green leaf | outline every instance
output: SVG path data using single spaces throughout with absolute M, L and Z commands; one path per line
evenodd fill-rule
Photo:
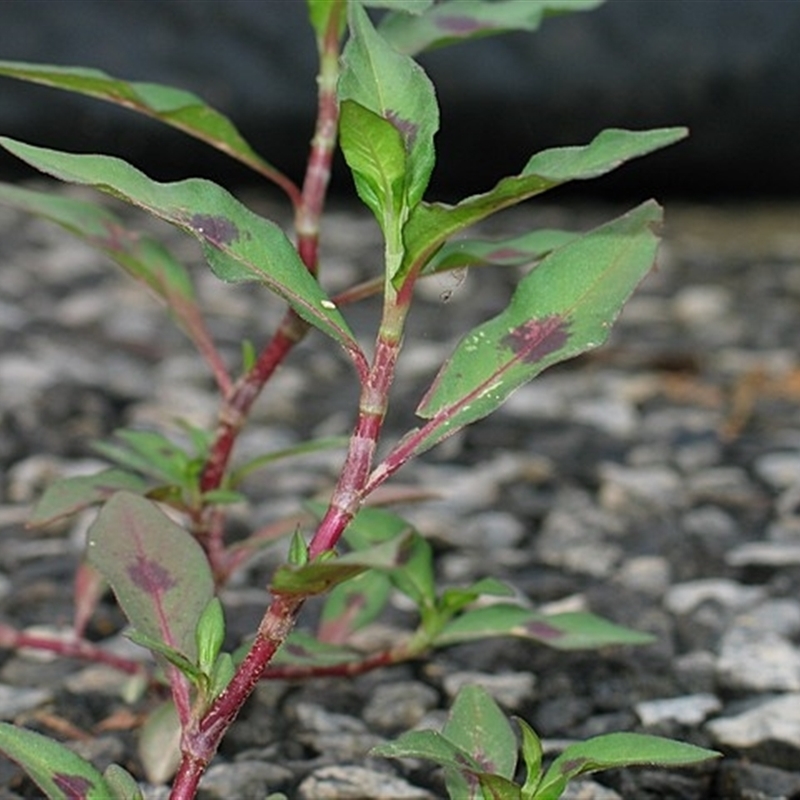
M 514 590 L 507 584 L 494 578 L 484 578 L 465 588 L 448 588 L 443 593 L 439 604 L 443 610 L 454 613 L 469 605 L 482 596 L 514 596 Z
M 223 607 L 218 597 L 213 597 L 201 614 L 196 630 L 197 664 L 201 672 L 207 675 L 211 675 L 215 667 L 225 636 L 225 623 Z
M 0 721 L 0 750 L 9 758 L 19 764 L 50 800 L 107 800 L 114 796 L 102 775 L 89 763 L 63 745 L 40 734 Z
M 411 54 L 467 40 L 516 30 L 533 31 L 539 27 L 544 18 L 559 13 L 590 10 L 602 4 L 603 0 L 492 0 L 445 0 L 438 3 L 424 14 L 414 17 L 399 13 L 390 14 L 382 20 L 379 30 L 399 51 Z
M 360 574 L 334 587 L 327 598 L 322 611 L 317 634 L 320 640 L 330 643 L 339 644 L 347 641 L 351 634 L 375 620 L 384 609 L 391 595 L 392 582 L 388 575 L 379 571 L 371 570 Z
M 411 537 L 399 537 L 393 540 L 379 544 L 367 549 L 351 553 L 341 557 L 319 557 L 299 567 L 285 565 L 277 569 L 269 588 L 273 594 L 299 595 L 312 595 L 325 593 L 335 586 L 369 569 L 391 570 L 403 563 L 412 544 Z
M 458 692 L 442 733 L 448 740 L 469 754 L 480 767 L 482 772 L 493 774 L 509 779 L 513 778 L 517 760 L 517 742 L 511 725 L 497 704 L 483 687 L 476 685 L 466 685 Z
M 434 0 L 362 0 L 362 4 L 368 7 L 384 8 L 392 11 L 418 15 L 423 13 L 433 5 Z
M 192 93 L 171 87 L 150 83 L 125 81 L 113 78 L 100 70 L 6 61 L 0 61 L 0 75 L 28 81 L 93 97 L 120 105 L 161 121 L 209 144 L 270 178 L 277 171 L 254 151 L 231 122 Z
M 151 712 L 139 732 L 138 743 L 138 754 L 143 766 L 148 783 L 162 785 L 172 777 L 180 764 L 181 754 L 180 744 L 181 738 L 181 728 L 175 704 L 167 700 Z
M 543 615 L 520 606 L 508 603 L 499 603 L 466 611 L 449 623 L 435 639 L 436 646 L 449 646 L 453 644 L 498 636 L 511 636 L 537 641 L 558 650 L 595 649 L 613 645 L 638 645 L 653 642 L 653 636 L 628 629 L 586 612 L 573 612 L 550 615 Z
M 147 485 L 140 477 L 119 469 L 108 469 L 92 475 L 71 477 L 59 480 L 48 486 L 36 505 L 28 522 L 29 526 L 34 527 L 48 524 L 54 521 L 74 514 L 86 508 L 106 501 L 114 494 L 122 490 L 138 493 L 146 491 Z
M 143 795 L 135 779 L 122 767 L 116 764 L 110 764 L 102 774 L 112 794 L 113 800 L 143 800 Z
M 105 504 L 88 534 L 88 561 L 102 573 L 111 586 L 123 611 L 135 629 L 181 653 L 191 662 L 197 661 L 196 630 L 200 617 L 214 595 L 214 582 L 203 550 L 190 533 L 173 522 L 151 502 L 127 492 L 120 492 Z
M 126 637 L 136 644 L 151 651 L 154 655 L 158 655 L 174 666 L 195 684 L 200 683 L 201 673 L 197 666 L 182 653 L 158 639 L 150 636 L 134 628 L 129 628 L 125 633 Z
M 318 43 L 323 43 L 329 26 L 334 17 L 338 17 L 337 30 L 339 36 L 343 35 L 346 25 L 346 17 L 342 10 L 346 6 L 347 0 L 307 0 L 310 22 L 316 34 Z
M 389 121 L 352 100 L 344 100 L 341 104 L 339 138 L 341 148 L 346 161 L 352 172 L 358 195 L 374 214 L 387 238 L 398 235 L 403 222 L 406 203 L 406 152 L 400 131 Z
M 288 555 L 288 563 L 293 567 L 301 567 L 308 563 L 308 547 L 305 540 L 298 528 L 291 537 Z
M 399 446 L 416 455 L 423 452 L 466 425 L 486 416 L 503 403 L 512 392 L 550 366 L 600 345 L 607 338 L 611 325 L 638 282 L 653 266 L 658 240 L 652 229 L 661 219 L 661 209 L 651 200 L 612 222 L 553 252 L 520 282 L 508 306 L 502 313 L 467 334 L 441 369 L 417 409 L 417 414 L 431 421 L 420 431 L 412 431 Z
M 449 242 L 442 247 L 423 269 L 422 276 L 468 267 L 497 266 L 522 266 L 537 261 L 560 247 L 579 238 L 579 233 L 557 230 L 543 229 L 533 231 L 517 237 L 496 241 L 465 239 Z
M 389 758 L 418 758 L 430 760 L 444 767 L 456 770 L 468 769 L 474 772 L 480 772 L 480 766 L 469 754 L 450 741 L 444 735 L 432 730 L 407 731 L 393 741 L 383 743 L 371 749 L 369 754 Z
M 421 268 L 436 252 L 442 244 L 458 232 L 500 210 L 514 205 L 568 181 L 594 178 L 611 171 L 627 161 L 647 154 L 679 141 L 689 133 L 685 128 L 666 128 L 647 131 L 606 130 L 597 135 L 588 146 L 564 147 L 547 150 L 533 156 L 519 175 L 503 179 L 489 192 L 468 197 L 454 206 L 441 203 L 420 203 L 413 211 L 403 231 L 406 250 L 403 265 L 394 279 L 399 284 L 410 271 Z
M 526 778 L 521 790 L 521 800 L 533 800 L 543 775 L 542 770 L 543 747 L 539 737 L 531 726 L 524 720 L 517 717 L 515 719 L 520 729 L 522 738 L 521 751 L 526 770 Z
M 193 488 L 196 475 L 192 474 L 192 458 L 184 449 L 164 435 L 156 431 L 144 430 L 121 429 L 114 431 L 114 436 L 123 442 L 121 446 L 116 444 L 102 441 L 93 443 L 93 449 L 121 466 L 136 470 L 157 479 L 189 488 Z
M 399 54 L 376 32 L 365 11 L 358 2 L 350 2 L 349 19 L 351 37 L 343 52 L 343 69 L 340 79 L 338 93 L 341 101 L 352 100 L 391 123 L 401 135 L 407 159 L 406 199 L 410 210 L 421 200 L 427 186 L 435 161 L 433 139 L 439 125 L 438 112 L 433 85 L 420 66 L 407 56 Z
M 509 779 L 494 774 L 481 773 L 476 776 L 482 791 L 482 800 L 521 800 L 521 792 L 519 787 Z
M 302 631 L 296 630 L 291 633 L 270 663 L 274 665 L 319 666 L 334 666 L 359 661 L 363 656 L 353 649 L 336 644 L 321 641 Z
M 209 694 L 211 698 L 216 698 L 228 685 L 235 674 L 236 666 L 231 654 L 223 652 L 219 654 L 215 665 L 211 673 L 211 678 Z
M 671 767 L 697 764 L 710 759 L 720 757 L 719 753 L 689 744 L 649 735 L 630 733 L 613 733 L 596 737 L 568 746 L 548 769 L 536 794 L 534 800 L 557 800 L 563 792 L 568 782 L 575 777 L 603 770 L 638 765 Z
M 277 225 L 253 213 L 222 188 L 210 181 L 193 179 L 172 183 L 155 182 L 122 160 L 106 156 L 70 154 L 33 146 L 0 136 L 0 145 L 36 168 L 63 181 L 91 186 L 142 208 L 196 237 L 200 242 L 205 257 L 215 274 L 223 280 L 233 282 L 257 280 L 286 300 L 299 316 L 337 341 L 354 356 L 363 359 L 360 349 L 342 316 L 304 265 L 290 241 Z
M 237 467 L 231 474 L 229 481 L 232 486 L 238 485 L 243 478 L 255 471 L 274 462 L 289 458 L 331 449 L 341 449 L 346 447 L 349 441 L 347 436 L 334 436 L 308 440 L 292 446 L 264 454 L 253 459 Z
M 74 198 L 67 198 L 48 192 L 35 191 L 0 183 L 0 202 L 54 222 L 89 244 L 103 251 L 135 278 L 142 281 L 154 292 L 179 310 L 181 305 L 194 302 L 193 288 L 187 271 L 157 240 L 142 234 L 129 231 L 115 214 L 95 204 Z

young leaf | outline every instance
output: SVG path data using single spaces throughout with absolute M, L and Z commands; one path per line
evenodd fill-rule
M 476 763 L 480 765 L 481 771 L 509 779 L 513 778 L 517 760 L 517 741 L 510 723 L 497 704 L 485 690 L 478 685 L 467 685 L 459 691 L 448 716 L 448 720 L 442 732 L 448 740 L 469 754 Z
M 515 30 L 534 31 L 539 27 L 544 18 L 560 13 L 593 9 L 602 4 L 603 0 L 506 0 L 502 2 L 479 0 L 443 0 L 421 15 L 413 17 L 400 13 L 390 13 L 381 22 L 379 30 L 393 46 L 403 53 L 413 54 L 470 39 L 479 38 Z
M 122 767 L 116 764 L 110 764 L 103 773 L 104 778 L 111 791 L 111 796 L 110 800 L 143 800 L 144 797 L 138 784 L 132 776 Z
M 376 32 L 365 11 L 358 2 L 351 2 L 349 20 L 351 36 L 343 52 L 343 69 L 340 79 L 338 93 L 341 101 L 352 100 L 390 123 L 400 133 L 407 158 L 406 199 L 410 210 L 421 200 L 427 186 L 435 161 L 433 139 L 439 125 L 438 112 L 433 86 L 421 67 L 407 56 L 399 54 Z
M 568 782 L 578 776 L 608 769 L 640 765 L 651 766 L 685 766 L 701 763 L 710 759 L 720 757 L 719 753 L 693 745 L 650 735 L 630 733 L 613 733 L 596 737 L 568 746 L 556 759 L 545 774 L 535 796 L 535 800 L 556 800 L 560 798 Z
M 40 734 L 0 721 L 0 752 L 19 764 L 50 800 L 107 800 L 114 797 L 110 788 L 100 773 L 89 763 L 63 745 Z
M 207 143 L 273 180 L 278 172 L 254 151 L 231 122 L 192 93 L 167 86 L 151 83 L 123 81 L 110 76 L 100 70 L 6 61 L 0 61 L 0 75 L 28 81 L 93 97 L 120 105 L 161 121 Z
M 610 327 L 633 288 L 653 265 L 658 240 L 652 229 L 661 219 L 661 209 L 651 200 L 623 216 L 554 251 L 520 282 L 510 303 L 501 314 L 467 334 L 441 369 L 416 411 L 431 422 L 407 435 L 384 461 L 384 466 L 396 457 L 404 460 L 423 452 L 466 425 L 492 413 L 515 390 L 549 366 L 600 345 L 608 335 Z
M 35 527 L 45 525 L 62 518 L 76 513 L 90 506 L 104 502 L 117 492 L 123 490 L 136 493 L 143 493 L 148 486 L 140 477 L 119 469 L 108 469 L 92 475 L 71 477 L 59 480 L 48 486 L 36 505 L 28 522 L 28 526 Z
M 151 502 L 127 492 L 119 492 L 103 507 L 88 536 L 88 560 L 102 573 L 113 589 L 122 609 L 134 628 L 184 655 L 191 662 L 197 662 L 197 650 L 195 635 L 198 621 L 214 594 L 214 583 L 207 560 L 200 546 L 188 532 L 173 522 Z
M 502 179 L 490 192 L 469 197 L 454 206 L 441 203 L 420 203 L 413 211 L 403 232 L 406 249 L 402 267 L 394 277 L 395 284 L 400 283 L 411 270 L 421 268 L 452 235 L 504 208 L 512 206 L 565 182 L 593 178 L 611 171 L 627 161 L 647 154 L 667 146 L 685 137 L 688 133 L 685 128 L 666 128 L 647 131 L 632 131 L 609 129 L 600 133 L 587 146 L 554 148 L 534 155 L 519 175 Z
M 594 649 L 612 645 L 640 645 L 652 642 L 653 636 L 622 627 L 594 615 L 583 612 L 573 612 L 551 615 L 543 615 L 517 605 L 506 603 L 500 603 L 466 611 L 449 623 L 435 639 L 436 646 L 449 646 L 456 643 L 498 636 L 511 636 L 534 640 L 559 650 Z
M 129 628 L 125 633 L 126 637 L 136 644 L 151 651 L 155 655 L 159 655 L 175 667 L 194 683 L 198 683 L 201 677 L 201 673 L 194 663 L 176 649 L 166 644 L 159 639 L 154 638 L 134 628 Z
M 111 796 L 110 800 L 143 800 L 143 796 L 142 792 L 134 778 L 122 767 L 116 764 L 110 764 L 102 774 L 111 792 Z
M 287 301 L 300 317 L 335 340 L 360 361 L 364 356 L 342 316 L 304 265 L 290 241 L 278 226 L 249 210 L 229 193 L 211 181 L 191 179 L 173 183 L 157 183 L 122 160 L 108 156 L 71 154 L 33 146 L 0 136 L 0 145 L 34 167 L 63 181 L 91 186 L 142 208 L 196 237 L 200 242 L 205 257 L 217 277 L 230 282 L 259 281 Z
M 515 718 L 522 735 L 521 751 L 526 770 L 526 778 L 521 790 L 521 800 L 533 800 L 536 795 L 536 791 L 543 777 L 542 768 L 543 748 L 540 738 L 529 724 L 521 718 Z
M 346 161 L 351 170 L 358 195 L 374 214 L 387 238 L 398 235 L 403 222 L 407 200 L 406 193 L 406 152 L 400 131 L 389 121 L 352 100 L 345 100 L 341 102 L 339 138 L 341 148 Z
M 273 451 L 257 457 L 237 467 L 231 474 L 229 481 L 231 486 L 236 486 L 245 477 L 255 471 L 274 462 L 284 459 L 322 451 L 330 449 L 345 448 L 348 443 L 348 438 L 344 436 L 334 436 L 307 440 L 283 449 Z
M 161 785 L 171 778 L 179 765 L 181 757 L 180 743 L 181 739 L 181 728 L 175 705 L 167 700 L 150 713 L 140 731 L 138 741 L 138 754 L 143 766 L 147 780 L 152 784 Z
M 197 664 L 201 672 L 207 675 L 211 675 L 215 667 L 225 636 L 225 623 L 223 607 L 218 597 L 213 597 L 202 613 L 198 622 L 196 630 L 197 658 Z

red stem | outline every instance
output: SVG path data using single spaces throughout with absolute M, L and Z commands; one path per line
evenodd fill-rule
M 125 673 L 133 675 L 147 673 L 147 666 L 139 662 L 116 655 L 103 649 L 84 639 L 65 640 L 39 635 L 29 634 L 6 625 L 0 625 L 0 647 L 17 650 L 27 648 L 51 652 L 65 658 L 70 658 L 108 665 Z

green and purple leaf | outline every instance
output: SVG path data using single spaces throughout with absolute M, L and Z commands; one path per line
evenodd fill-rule
M 355 1 L 349 4 L 349 21 L 351 37 L 343 51 L 343 67 L 338 89 L 340 101 L 351 100 L 391 124 L 399 134 L 406 158 L 406 173 L 404 191 L 404 201 L 410 211 L 421 199 L 428 184 L 435 160 L 433 141 L 439 123 L 439 117 L 433 85 L 421 67 L 410 58 L 397 52 L 377 33 L 363 8 Z M 388 152 L 394 162 L 396 158 L 393 146 Z
M 420 15 L 412 17 L 404 13 L 391 13 L 380 22 L 379 31 L 400 51 L 412 55 L 420 52 L 467 40 L 518 30 L 535 31 L 546 17 L 561 13 L 594 9 L 602 4 L 603 0 L 506 0 L 499 2 L 492 0 L 444 0 Z
M 673 767 L 693 765 L 721 756 L 716 752 L 693 745 L 655 736 L 625 732 L 602 735 L 568 746 L 556 759 L 545 774 L 535 795 L 535 800 L 559 800 L 568 782 L 578 776 L 609 769 L 633 766 L 652 766 Z
M 361 364 L 364 357 L 345 320 L 304 265 L 292 244 L 278 226 L 249 210 L 225 190 L 211 181 L 191 179 L 173 183 L 157 183 L 122 160 L 108 156 L 71 154 L 33 146 L 0 136 L 0 145 L 32 166 L 63 181 L 91 186 L 140 207 L 199 239 L 206 260 L 219 278 L 227 282 L 259 281 L 288 302 L 300 317 L 338 342 Z
M 417 414 L 430 422 L 406 435 L 376 469 L 371 482 L 378 483 L 413 456 L 422 453 L 461 428 L 492 413 L 516 389 L 552 365 L 603 344 L 624 302 L 654 263 L 658 240 L 654 230 L 661 219 L 661 208 L 651 200 L 623 216 L 554 251 L 520 282 L 509 304 L 502 313 L 468 333 L 441 369 L 417 409 Z
M 509 779 L 513 778 L 517 761 L 517 742 L 511 724 L 487 691 L 477 684 L 465 686 L 459 691 L 448 716 L 448 720 L 442 732 L 447 739 L 469 754 L 480 767 L 482 772 L 493 774 Z
M 598 177 L 611 171 L 627 161 L 645 155 L 679 141 L 688 134 L 686 128 L 667 128 L 647 131 L 633 131 L 610 129 L 601 132 L 586 146 L 561 147 L 543 151 L 533 156 L 519 175 L 503 178 L 491 191 L 466 198 L 454 206 L 442 203 L 420 203 L 412 212 L 403 232 L 406 249 L 403 265 L 394 278 L 396 284 L 402 283 L 407 274 L 419 271 L 444 243 L 456 233 L 502 209 L 512 206 L 554 187 L 573 180 L 583 180 Z
M 117 216 L 99 205 L 75 198 L 22 188 L 0 183 L 0 202 L 52 221 L 108 255 L 134 277 L 143 282 L 154 292 L 168 302 L 179 298 L 186 302 L 194 302 L 194 291 L 187 271 L 158 241 L 148 236 L 129 231 Z
M 111 800 L 116 797 L 100 773 L 89 763 L 65 746 L 38 733 L 0 721 L 0 752 L 20 765 L 49 800 Z
M 120 492 L 107 502 L 89 531 L 87 560 L 102 573 L 112 588 L 123 611 L 134 628 L 152 639 L 160 641 L 195 663 L 197 659 L 196 630 L 198 621 L 214 594 L 214 583 L 204 551 L 190 533 L 172 521 L 151 502 L 133 494 Z
M 571 612 L 549 615 L 544 615 L 511 603 L 498 603 L 489 606 L 468 610 L 458 616 L 443 629 L 434 642 L 436 646 L 445 646 L 499 636 L 511 636 L 537 641 L 558 650 L 595 649 L 615 645 L 643 645 L 653 641 L 653 636 L 628 629 L 586 612 Z
M 0 61 L 0 75 L 27 81 L 92 97 L 119 105 L 158 120 L 203 141 L 280 184 L 285 180 L 275 168 L 259 156 L 244 139 L 230 120 L 206 104 L 194 94 L 172 87 L 152 83 L 124 81 L 114 78 L 99 70 L 18 62 Z
M 481 771 L 481 767 L 470 755 L 436 731 L 430 730 L 407 731 L 392 741 L 383 743 L 371 749 L 369 754 L 390 758 L 417 758 L 430 760 L 446 768 L 457 770 L 466 770 L 474 773 Z
M 104 502 L 117 492 L 122 491 L 144 493 L 148 487 L 145 481 L 139 477 L 123 470 L 112 468 L 91 475 L 66 478 L 57 481 L 49 485 L 36 505 L 28 522 L 28 526 L 35 527 L 45 525 L 57 520 L 74 514 L 87 508 Z

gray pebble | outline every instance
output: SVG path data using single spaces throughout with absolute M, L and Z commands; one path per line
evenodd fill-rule
M 18 715 L 32 710 L 52 700 L 53 694 L 51 690 L 27 688 L 5 684 L 0 684 L 0 719 L 12 721 Z
M 737 612 L 752 607 L 765 597 L 764 588 L 746 586 L 725 578 L 710 578 L 685 582 L 672 587 L 665 596 L 665 608 L 676 615 L 691 614 L 698 606 L 711 600 L 732 612 Z
M 386 733 L 409 729 L 416 726 L 428 711 L 436 707 L 438 700 L 438 693 L 429 685 L 416 681 L 400 681 L 377 686 L 363 712 L 364 719 L 373 728 Z
M 787 693 L 758 702 L 747 710 L 735 715 L 713 720 L 706 725 L 706 729 L 711 735 L 718 746 L 734 749 L 747 754 L 757 761 L 768 765 L 795 770 L 800 754 L 800 693 Z
M 800 651 L 786 639 L 772 632 L 743 626 L 737 626 L 727 631 L 722 638 L 717 666 L 717 675 L 720 685 L 730 690 L 741 692 L 800 691 Z
M 518 710 L 527 701 L 533 698 L 536 684 L 536 677 L 531 672 L 506 672 L 495 674 L 467 671 L 461 671 L 448 674 L 443 678 L 443 686 L 449 697 L 453 699 L 461 688 L 468 685 L 479 685 L 484 689 L 499 703 L 509 710 Z
M 711 715 L 722 709 L 722 703 L 716 695 L 709 693 L 701 693 L 678 697 L 654 700 L 637 703 L 634 709 L 642 724 L 646 727 L 652 727 L 664 722 L 673 721 L 686 726 L 694 726 L 703 722 Z
M 363 767 L 342 765 L 324 767 L 317 770 L 303 780 L 298 789 L 298 800 L 434 800 L 433 795 L 421 788 L 417 787 L 398 777 L 372 769 Z
M 773 489 L 782 490 L 800 484 L 800 452 L 776 452 L 763 455 L 754 461 L 753 468 L 756 475 Z
M 224 763 L 212 765 L 203 777 L 200 786 L 202 797 L 208 800 L 229 800 L 233 798 L 240 800 L 263 800 L 271 792 L 287 784 L 292 780 L 293 774 L 291 770 L 280 765 L 258 761 L 238 761 L 233 764 Z

